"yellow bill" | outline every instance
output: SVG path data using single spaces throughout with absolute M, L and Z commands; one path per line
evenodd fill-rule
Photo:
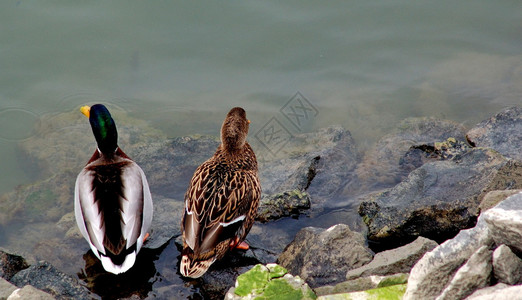
M 90 107 L 88 106 L 82 106 L 80 109 L 80 110 L 85 116 L 89 118 L 90 114 Z

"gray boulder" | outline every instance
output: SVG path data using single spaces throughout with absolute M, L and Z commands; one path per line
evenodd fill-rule
M 463 266 L 458 269 L 448 286 L 444 290 L 441 295 L 436 298 L 438 300 L 444 300 L 461 299 L 471 294 L 476 290 L 489 285 L 491 277 L 492 265 L 491 259 L 492 251 L 490 251 L 488 246 L 482 246 L 475 252 Z
M 91 299 L 96 297 L 88 291 L 87 288 L 80 284 L 77 279 L 60 271 L 45 261 L 40 261 L 37 264 L 19 272 L 11 278 L 11 282 L 20 287 L 27 285 L 30 285 L 34 287 L 50 294 L 58 299 Z
M 407 179 L 376 197 L 363 201 L 359 208 L 359 212 L 369 229 L 368 239 L 392 246 L 400 245 L 412 240 L 417 236 L 421 235 L 438 241 L 442 241 L 455 235 L 459 230 L 473 226 L 479 213 L 479 205 L 483 197 L 488 191 L 512 188 L 522 187 L 522 165 L 509 160 L 493 150 L 481 148 L 474 148 L 449 160 L 430 162 L 411 172 Z
M 341 224 L 326 229 L 307 227 L 301 230 L 278 258 L 278 263 L 282 266 L 288 269 L 291 274 L 298 275 L 306 281 L 312 287 L 316 287 L 345 281 L 347 271 L 351 269 L 357 268 L 371 261 L 372 257 L 372 253 L 365 245 L 365 239 L 361 234 L 351 231 L 347 225 Z
M 348 271 L 345 278 L 348 280 L 371 275 L 389 275 L 399 273 L 408 273 L 417 261 L 427 252 L 435 248 L 438 244 L 431 240 L 419 236 L 415 241 L 407 245 L 398 248 L 377 253 L 371 262 L 359 268 Z
M 514 254 L 508 246 L 504 245 L 500 245 L 493 253 L 493 267 L 494 275 L 498 282 L 505 283 L 510 285 L 514 285 L 522 282 L 522 260 L 518 256 Z
M 485 147 L 493 149 L 508 157 L 522 161 L 522 154 L 520 150 L 522 147 L 522 107 L 510 107 L 498 113 L 489 119 L 482 122 L 477 125 L 467 133 L 467 138 L 472 145 L 479 147 Z

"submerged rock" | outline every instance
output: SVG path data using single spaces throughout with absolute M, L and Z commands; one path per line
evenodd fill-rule
M 467 133 L 467 138 L 472 146 L 492 148 L 507 157 L 522 161 L 522 153 L 520 150 L 522 147 L 522 107 L 512 107 L 504 110 L 491 117 L 491 118 L 482 122 L 477 125 Z
M 321 129 L 316 132 L 295 135 L 276 156 L 269 159 L 260 160 L 259 173 L 263 192 L 269 194 L 282 193 L 286 191 L 295 189 L 307 192 L 314 201 L 314 209 L 318 208 L 338 192 L 353 176 L 352 172 L 357 164 L 357 151 L 350 132 L 338 126 L 333 126 Z
M 278 258 L 278 263 L 282 266 L 288 269 L 290 273 L 298 275 L 306 281 L 311 287 L 315 287 L 342 282 L 345 280 L 347 271 L 361 266 L 371 261 L 372 257 L 372 253 L 365 245 L 365 240 L 360 233 L 352 232 L 348 226 L 343 224 L 339 224 L 325 230 L 320 228 L 308 227 L 301 230 Z
M 423 152 L 422 157 L 413 158 L 412 147 L 420 145 L 431 145 L 435 146 L 435 143 L 451 138 L 457 141 L 461 141 L 465 139 L 465 131 L 463 126 L 452 121 L 440 120 L 433 118 L 410 118 L 401 122 L 393 132 L 383 137 L 377 142 L 375 146 L 366 153 L 362 161 L 357 167 L 356 171 L 357 179 L 347 185 L 344 189 L 344 195 L 352 195 L 368 191 L 376 190 L 392 186 L 400 182 L 407 177 L 410 172 L 417 168 L 430 159 Z
M 265 266 L 259 264 L 237 278 L 235 286 L 229 290 L 225 296 L 226 300 L 241 299 L 292 299 L 301 299 L 305 300 L 316 299 L 317 297 L 310 287 L 298 276 L 293 276 L 287 273 L 286 269 L 276 264 L 269 264 Z
M 522 165 L 507 159 L 495 151 L 482 148 L 474 148 L 449 160 L 430 162 L 411 172 L 407 179 L 389 190 L 382 193 L 378 196 L 362 202 L 359 212 L 369 229 L 368 238 L 374 242 L 385 243 L 391 247 L 409 242 L 417 236 L 424 236 L 440 242 L 455 235 L 459 230 L 473 226 L 479 213 L 479 205 L 486 192 L 494 190 L 517 188 L 522 187 L 522 169 Z

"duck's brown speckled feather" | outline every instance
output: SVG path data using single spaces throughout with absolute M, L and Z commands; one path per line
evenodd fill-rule
M 231 243 L 243 241 L 253 224 L 261 193 L 260 185 L 257 173 L 257 162 L 255 154 L 249 144 L 245 142 L 240 149 L 231 150 L 221 145 L 212 158 L 208 160 L 198 167 L 193 176 L 185 196 L 185 209 L 181 224 L 183 235 L 184 246 L 180 270 L 184 276 L 196 278 L 204 274 L 210 265 L 216 260 L 221 259 L 230 248 Z

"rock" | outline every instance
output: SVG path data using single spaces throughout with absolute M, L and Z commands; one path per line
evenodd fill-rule
M 37 289 L 30 285 L 27 285 L 23 287 L 23 288 L 15 290 L 7 299 L 8 300 L 28 299 L 37 300 L 53 300 L 56 298 L 49 294 Z
M 489 230 L 494 240 L 497 245 L 505 244 L 522 252 L 522 239 L 520 238 L 522 235 L 522 193 L 518 193 L 508 198 L 495 207 L 487 211 L 483 214 Z
M 400 300 L 404 294 L 406 288 L 406 284 L 400 284 L 373 289 L 360 292 L 356 292 L 341 294 L 326 295 L 318 297 L 318 300 L 346 300 L 357 299 L 366 300 L 381 299 Z
M 489 285 L 490 279 L 491 279 L 492 265 L 491 259 L 492 251 L 490 251 L 488 246 L 483 246 L 477 250 L 461 268 L 459 268 L 449 284 L 444 290 L 441 295 L 436 298 L 437 300 L 454 299 L 461 299 L 471 294 L 476 290 Z
M 371 262 L 359 268 L 348 271 L 345 278 L 348 280 L 371 275 L 389 275 L 399 273 L 408 273 L 417 261 L 427 252 L 435 248 L 438 244 L 431 240 L 419 236 L 414 242 L 398 248 L 377 253 Z
M 510 285 L 514 285 L 522 283 L 522 261 L 519 257 L 514 254 L 508 246 L 504 245 L 500 245 L 493 253 L 493 266 L 494 276 L 498 282 L 505 283 Z
M 304 299 L 316 299 L 317 297 L 310 287 L 300 278 L 287 273 L 287 269 L 275 264 L 269 264 L 265 266 L 259 264 L 237 278 L 235 286 L 229 290 L 225 296 L 226 300 L 241 299 Z
M 290 273 L 298 275 L 311 285 L 311 287 L 317 287 L 323 285 L 338 283 L 344 281 L 347 271 L 361 266 L 371 261 L 372 257 L 372 253 L 365 245 L 365 240 L 360 233 L 352 232 L 348 226 L 340 223 L 325 230 L 320 228 L 308 227 L 301 230 L 278 258 L 278 263 L 282 266 L 288 269 Z
M 9 280 L 18 272 L 29 267 L 26 261 L 23 257 L 5 252 L 0 250 L 0 278 L 5 278 L 3 279 Z
M 59 174 L 53 175 L 46 179 L 38 182 L 17 187 L 14 191 L 4 194 L 0 196 L 0 225 L 5 225 L 14 221 L 21 221 L 25 224 L 46 221 L 56 222 L 66 213 L 73 210 L 73 189 L 77 172 L 65 171 Z
M 479 213 L 478 207 L 484 195 L 491 190 L 522 187 L 522 176 L 518 177 L 518 173 L 522 173 L 522 164 L 514 163 L 493 150 L 479 148 L 475 148 L 449 160 L 430 162 L 411 172 L 407 179 L 389 190 L 382 193 L 373 199 L 364 200 L 359 208 L 359 212 L 369 229 L 368 238 L 373 241 L 393 247 L 409 242 L 419 235 L 441 242 L 452 237 L 462 229 L 473 226 Z M 509 180 L 505 179 L 506 174 L 514 174 Z
M 290 139 L 283 149 L 274 157 L 263 158 L 259 159 L 260 179 L 264 194 L 274 194 L 296 189 L 307 192 L 314 201 L 315 209 L 321 206 L 341 189 L 353 176 L 351 171 L 355 168 L 357 161 L 357 151 L 350 132 L 338 126 L 333 126 L 321 129 L 316 132 L 299 134 Z
M 487 147 L 495 150 L 507 157 L 522 161 L 522 154 L 520 150 L 522 147 L 522 107 L 511 107 L 500 112 L 489 119 L 482 122 L 468 132 L 467 137 L 470 143 L 471 144 L 478 147 Z
M 220 143 L 218 138 L 206 136 L 193 135 L 189 136 L 175 138 L 163 141 L 150 143 L 142 146 L 138 149 L 135 155 L 135 160 L 139 163 L 147 177 L 152 193 L 175 199 L 184 199 L 184 194 L 188 187 L 190 179 L 198 166 L 212 156 L 215 152 Z
M 4 300 L 8 298 L 11 293 L 17 289 L 19 289 L 17 287 L 6 280 L 2 278 L 0 278 L 0 300 Z
M 346 293 L 361 291 L 400 284 L 404 284 L 407 283 L 408 277 L 409 275 L 404 273 L 395 274 L 386 276 L 373 275 L 345 281 L 334 286 L 324 286 L 316 288 L 314 290 L 318 296 L 333 294 Z
M 425 153 L 415 161 L 411 158 L 412 154 L 412 147 L 419 145 L 433 145 L 438 142 L 451 138 L 458 140 L 465 140 L 465 131 L 463 126 L 453 121 L 440 120 L 433 118 L 409 118 L 401 122 L 393 132 L 381 138 L 372 149 L 367 152 L 362 161 L 357 167 L 356 171 L 357 179 L 345 187 L 344 195 L 353 195 L 365 191 L 371 191 L 393 186 L 405 179 L 410 172 L 429 160 Z
M 11 282 L 20 287 L 24 286 L 29 284 L 50 294 L 58 299 L 68 299 L 72 298 L 77 299 L 92 299 L 94 296 L 82 285 L 76 279 L 71 276 L 61 272 L 47 262 L 41 261 L 34 265 L 17 273 L 11 278 Z
M 150 231 L 150 236 L 143 247 L 153 249 L 159 248 L 165 244 L 174 237 L 181 235 L 180 227 L 181 217 L 184 209 L 184 205 L 183 201 L 168 198 L 158 195 L 153 195 L 154 214 Z
M 306 192 L 296 189 L 293 190 L 271 195 L 267 195 L 263 194 L 260 202 L 256 218 L 257 221 L 264 222 L 290 216 L 298 216 L 302 211 L 310 208 L 311 203 L 310 198 Z
M 518 193 L 522 192 L 522 190 L 518 189 L 516 190 L 496 190 L 488 192 L 484 197 L 482 201 L 479 206 L 480 211 L 483 212 L 495 206 L 499 203 L 504 200 L 508 197 L 517 193 Z
M 493 286 L 477 290 L 472 294 L 468 297 L 464 299 L 469 300 L 489 300 L 508 299 L 513 300 L 518 299 L 522 299 L 521 295 L 522 295 L 522 285 L 515 286 L 511 286 L 501 283 L 500 283 Z
M 489 233 L 488 227 L 482 214 L 478 219 L 476 226 L 474 228 L 460 231 L 460 233 L 452 239 L 448 240 L 423 256 L 412 269 L 408 281 L 408 286 L 403 300 L 424 299 L 433 299 L 442 293 L 445 288 L 458 268 L 462 266 L 477 249 L 483 246 L 492 246 L 493 240 Z

